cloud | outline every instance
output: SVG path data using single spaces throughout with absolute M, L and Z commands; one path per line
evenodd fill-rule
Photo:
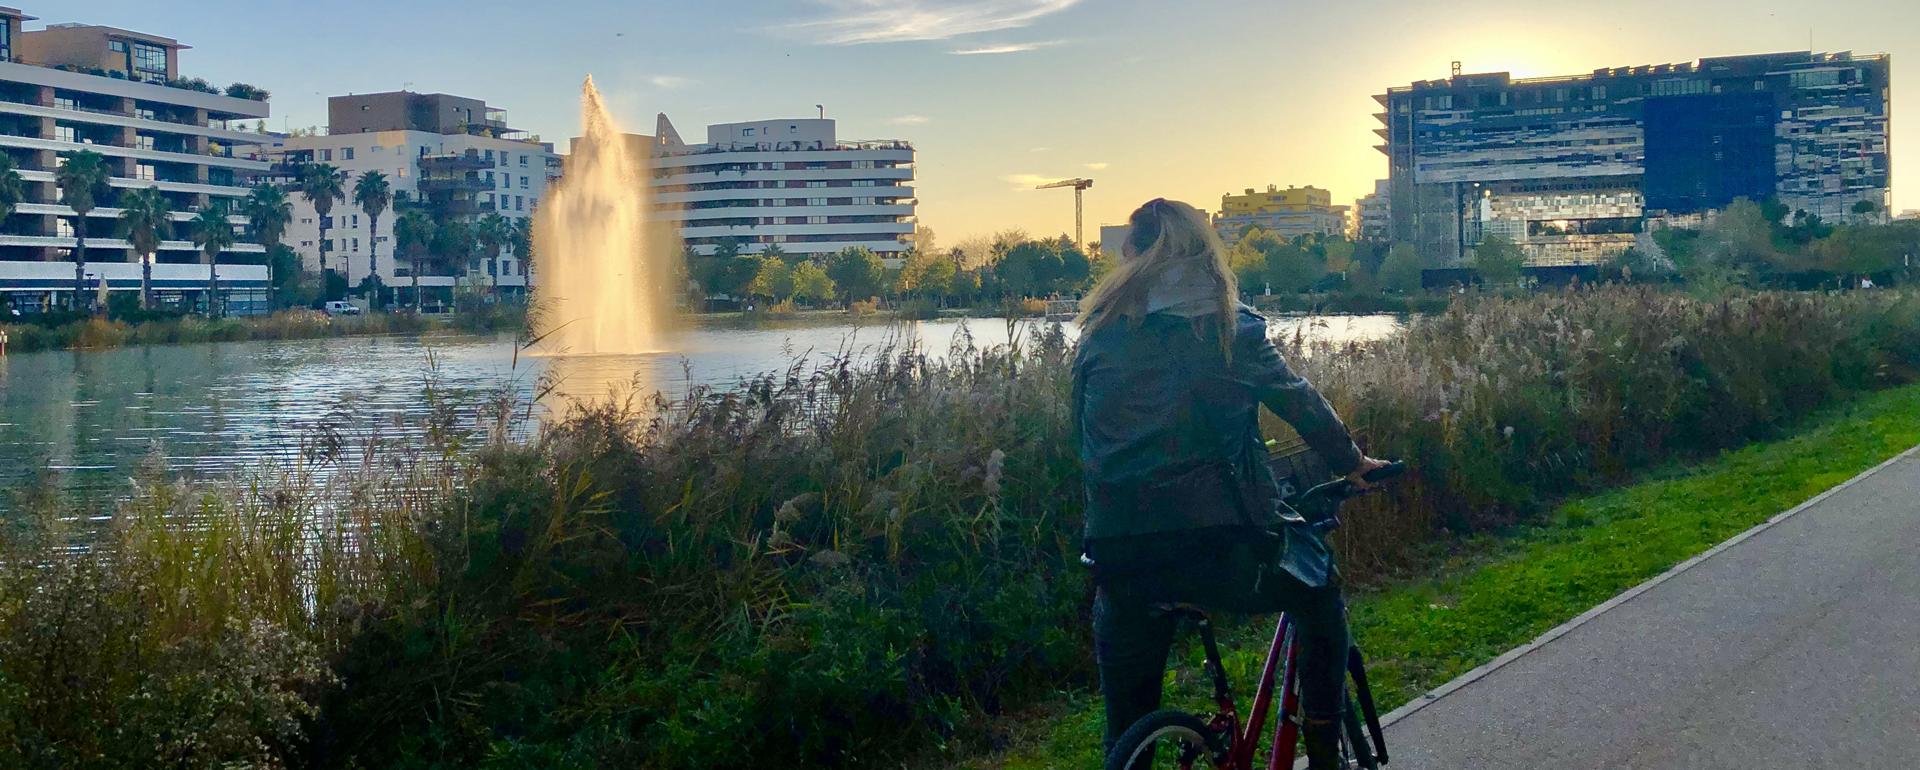
M 790 24 L 785 29 L 795 36 L 828 45 L 843 45 L 911 41 L 945 40 L 965 35 L 1026 27 L 1041 17 L 1059 12 L 1077 4 L 1080 0 L 816 0 L 830 10 L 824 18 Z
M 1017 190 L 1030 190 L 1041 184 L 1057 181 L 1061 177 L 1039 175 L 1030 173 L 1006 175 L 1000 178 L 1011 185 Z
M 656 87 L 663 89 L 678 89 L 691 84 L 691 79 L 682 76 L 663 74 L 648 76 L 647 81 Z
M 1023 43 L 1001 44 L 951 50 L 950 54 L 963 56 L 982 55 L 990 55 L 1027 52 L 1058 45 L 1065 41 L 1054 40 Z
M 1090 162 L 1085 164 L 1084 163 L 1085 168 L 1092 170 L 1105 170 L 1110 164 L 1106 162 Z
M 894 125 L 922 125 L 930 122 L 930 118 L 922 115 L 914 114 L 908 114 L 895 117 L 888 119 L 888 123 Z
M 1042 146 L 1030 148 L 1029 152 L 1037 153 L 1042 152 L 1049 152 L 1053 148 Z

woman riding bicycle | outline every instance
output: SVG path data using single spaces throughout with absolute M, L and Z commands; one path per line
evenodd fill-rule
M 1185 203 L 1156 199 L 1135 210 L 1119 261 L 1083 302 L 1072 406 L 1085 477 L 1087 550 L 1095 565 L 1094 641 L 1105 701 L 1107 748 L 1134 721 L 1158 708 L 1165 665 L 1176 621 L 1153 608 L 1172 601 L 1243 613 L 1290 612 L 1296 620 L 1305 748 L 1313 769 L 1335 768 L 1348 639 L 1341 593 L 1323 542 L 1283 502 L 1267 464 L 1257 416 L 1262 403 L 1286 420 L 1332 468 L 1365 488 L 1361 475 L 1386 463 L 1363 456 L 1326 400 L 1304 379 L 1292 372 L 1269 339 L 1265 319 L 1237 302 L 1237 289 L 1223 246 L 1201 213 Z

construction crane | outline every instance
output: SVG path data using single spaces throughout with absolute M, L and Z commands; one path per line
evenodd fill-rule
M 1093 180 L 1085 178 L 1076 178 L 1039 185 L 1034 189 L 1049 189 L 1070 187 L 1074 190 L 1075 200 L 1075 246 L 1084 248 L 1084 242 L 1082 238 L 1082 196 L 1084 191 L 1093 185 Z

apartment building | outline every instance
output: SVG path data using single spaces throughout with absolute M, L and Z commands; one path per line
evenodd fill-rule
M 1331 192 L 1315 187 L 1289 187 L 1284 190 L 1270 184 L 1263 192 L 1248 187 L 1241 195 L 1223 194 L 1221 209 L 1212 218 L 1213 225 L 1226 245 L 1233 245 L 1252 227 L 1285 238 L 1314 234 L 1323 235 L 1343 235 L 1346 231 L 1346 206 L 1331 205 Z
M 1356 200 L 1354 210 L 1353 236 L 1355 240 L 1366 241 L 1386 241 L 1390 236 L 1391 204 L 1390 184 L 1388 180 L 1376 180 L 1373 192 Z
M 1597 69 L 1578 76 L 1515 79 L 1507 73 L 1464 74 L 1392 88 L 1375 98 L 1383 106 L 1380 150 L 1388 156 L 1393 239 L 1413 242 L 1432 263 L 1460 263 L 1484 236 L 1497 233 L 1517 241 L 1534 265 L 1577 265 L 1603 262 L 1637 242 L 1648 218 L 1693 217 L 1739 198 L 1776 198 L 1789 207 L 1833 221 L 1883 221 L 1889 200 L 1889 57 L 1882 55 L 1793 52 L 1702 59 L 1697 62 Z
M 23 200 L 0 229 L 0 303 L 28 313 L 72 305 L 75 286 L 76 211 L 61 202 L 54 173 L 71 153 L 90 150 L 106 158 L 113 196 L 130 189 L 159 188 L 173 211 L 175 235 L 161 244 L 152 270 L 154 291 L 164 306 L 206 307 L 212 270 L 190 238 L 184 223 L 207 206 L 228 205 L 248 193 L 235 176 L 267 167 L 247 154 L 264 137 L 243 127 L 269 115 L 262 92 L 239 84 L 228 90 L 262 99 L 213 94 L 205 83 L 179 80 L 179 52 L 188 48 L 169 38 L 102 26 L 58 23 L 36 31 L 22 28 L 35 19 L 14 8 L 0 8 L 0 145 L 26 182 Z M 86 292 L 138 292 L 142 267 L 129 242 L 115 236 L 119 209 L 111 197 L 88 214 Z M 221 253 L 218 277 L 229 313 L 245 314 L 266 311 L 269 277 L 261 245 L 241 242 Z M 237 228 L 246 220 L 233 216 Z
M 371 170 L 385 174 L 395 195 L 439 218 L 477 219 L 493 212 L 514 221 L 529 217 L 561 171 L 561 159 L 551 144 L 508 125 L 505 112 L 480 100 L 460 96 L 402 91 L 329 97 L 329 125 L 309 135 L 276 137 L 260 148 L 262 158 L 273 163 L 279 181 L 289 183 L 303 164 L 325 163 L 347 172 L 347 200 L 334 203 L 328 230 L 328 269 L 341 272 L 355 286 L 373 270 L 390 286 L 412 285 L 411 260 L 395 259 L 393 224 L 399 213 L 391 207 L 379 220 L 377 235 L 369 217 L 351 200 L 352 186 Z M 499 288 L 508 293 L 525 292 L 531 275 L 523 260 L 504 249 L 453 269 L 422 274 L 420 285 L 444 290 L 458 284 Z M 320 268 L 320 223 L 312 204 L 297 192 L 290 195 L 296 216 L 285 237 L 311 271 Z
M 911 248 L 915 226 L 914 147 L 902 140 L 840 141 L 834 120 L 818 118 L 777 119 L 709 125 L 705 144 L 684 144 L 665 116 L 661 114 L 653 151 L 655 205 L 666 219 L 677 223 L 682 240 L 700 254 L 711 254 L 729 239 L 747 253 L 757 253 L 775 245 L 787 253 L 825 256 L 853 246 L 866 247 L 888 261 L 901 259 Z

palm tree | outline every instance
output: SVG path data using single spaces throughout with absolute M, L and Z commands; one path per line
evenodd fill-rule
M 193 240 L 201 249 L 210 269 L 210 297 L 208 307 L 209 313 L 216 317 L 222 315 L 222 305 L 217 274 L 220 252 L 234 244 L 236 239 L 232 226 L 223 207 L 217 204 L 201 209 L 190 224 L 193 231 Z
M 512 239 L 515 226 L 512 221 L 496 213 L 490 213 L 477 222 L 474 233 L 483 254 L 491 280 L 490 293 L 498 297 L 498 257 L 502 247 Z
M 262 183 L 253 187 L 249 195 L 240 202 L 240 211 L 248 220 L 248 231 L 253 240 L 268 250 L 268 265 L 276 265 L 276 254 L 286 230 L 293 218 L 293 208 L 284 188 L 270 183 Z M 290 269 L 279 271 L 273 276 L 277 300 L 284 298 L 285 287 L 296 285 L 301 269 L 298 257 L 292 260 Z
M 150 310 L 153 306 L 152 287 L 152 266 L 159 246 L 164 239 L 172 237 L 171 209 L 166 198 L 156 186 L 143 189 L 128 190 L 122 193 L 119 204 L 122 211 L 119 218 L 121 232 L 133 247 L 142 265 L 141 280 L 141 308 Z
M 13 214 L 17 205 L 24 200 L 26 191 L 25 183 L 10 155 L 0 152 L 0 223 Z
M 329 164 L 310 164 L 305 167 L 297 184 L 300 192 L 314 208 L 319 223 L 319 263 L 324 291 L 327 268 L 326 255 L 330 248 L 328 236 L 332 206 L 345 198 L 346 173 Z
M 377 260 L 378 220 L 394 200 L 390 184 L 385 174 L 378 171 L 369 171 L 362 174 L 353 191 L 353 200 L 369 218 L 369 254 L 368 277 L 370 283 L 378 283 Z M 378 288 L 370 288 L 377 298 Z
M 526 217 L 510 221 L 510 230 L 507 245 L 508 252 L 520 261 L 522 276 L 531 276 L 531 267 L 534 256 L 533 221 L 532 217 Z
M 416 310 L 420 307 L 420 291 L 419 280 L 423 259 L 436 236 L 434 223 L 424 212 L 417 209 L 410 209 L 401 214 L 395 224 L 396 253 L 404 253 L 410 260 L 414 299 Z
M 84 302 L 87 224 L 88 216 L 101 200 L 110 196 L 110 174 L 103 156 L 95 152 L 83 150 L 71 153 L 55 172 L 55 185 L 59 189 L 62 201 L 75 211 L 74 227 L 76 232 L 74 307 L 81 307 Z
M 241 204 L 243 213 L 249 221 L 249 231 L 256 243 L 268 248 L 279 245 L 287 227 L 293 219 L 293 208 L 284 188 L 268 183 L 262 183 L 255 186 Z
M 473 257 L 477 241 L 471 224 L 461 219 L 451 218 L 437 224 L 428 252 L 437 267 L 452 273 L 455 266 L 466 266 Z M 421 298 L 417 288 L 418 272 L 416 269 L 416 291 L 415 295 L 416 313 L 420 310 Z

